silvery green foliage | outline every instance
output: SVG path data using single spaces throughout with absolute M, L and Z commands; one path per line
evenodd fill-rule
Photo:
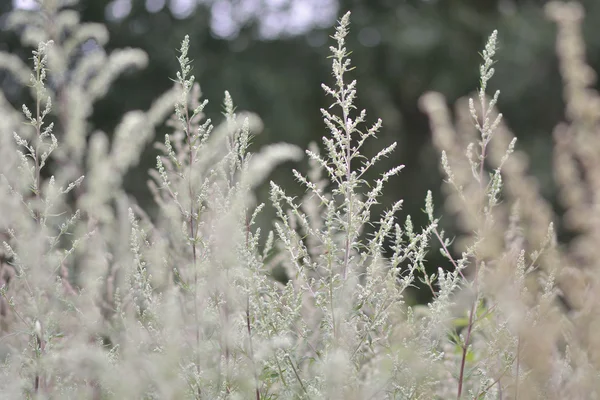
M 492 122 L 490 118 L 494 115 L 494 107 L 498 99 L 499 90 L 489 102 L 486 96 L 487 84 L 494 74 L 493 61 L 497 44 L 497 32 L 493 31 L 482 54 L 483 62 L 480 68 L 480 88 L 478 94 L 480 117 L 471 98 L 469 102 L 469 110 L 475 126 L 480 135 L 478 139 L 479 151 L 475 151 L 475 143 L 468 143 L 465 155 L 460 154 L 448 137 L 436 132 L 439 137 L 443 170 L 448 184 L 452 186 L 469 216 L 474 216 L 468 227 L 473 227 L 473 240 L 468 243 L 460 258 L 455 260 L 450 252 L 451 240 L 446 238 L 443 231 L 433 230 L 441 245 L 441 253 L 455 268 L 450 273 L 440 269 L 437 275 L 425 276 L 424 281 L 430 288 L 436 283 L 439 288 L 430 306 L 432 321 L 439 323 L 451 312 L 455 294 L 461 289 L 466 299 L 466 313 L 445 329 L 443 333 L 449 341 L 440 341 L 436 346 L 443 351 L 444 361 L 450 371 L 459 371 L 455 382 L 450 376 L 445 394 L 450 397 L 457 386 L 457 399 L 468 393 L 471 398 L 496 395 L 497 385 L 495 377 L 510 370 L 515 358 L 512 346 L 515 342 L 501 311 L 494 312 L 482 290 L 483 273 L 486 269 L 485 242 L 497 216 L 498 196 L 502 189 L 501 166 L 514 150 L 514 140 L 488 183 L 485 167 L 488 146 L 496 129 L 501 121 L 502 115 L 498 114 Z M 426 208 L 430 221 L 434 222 L 434 211 L 431 202 L 431 193 L 427 193 Z M 486 332 L 486 323 L 489 318 L 497 318 L 497 324 L 488 325 L 492 332 Z M 488 341 L 478 341 L 480 334 L 494 336 Z M 451 148 L 454 159 L 450 161 L 445 147 Z M 457 163 L 459 174 L 452 167 L 452 162 Z M 468 267 L 472 272 L 473 278 L 467 276 Z M 494 340 L 498 341 L 497 346 L 492 345 Z M 507 349 L 506 341 L 510 342 Z
M 155 101 L 147 112 L 137 110 L 126 113 L 114 132 L 111 143 L 106 133 L 98 131 L 92 132 L 88 121 L 92 114 L 94 104 L 106 94 L 115 80 L 126 70 L 143 68 L 147 63 L 147 55 L 140 49 L 118 49 L 109 54 L 103 48 L 109 38 L 106 26 L 96 23 L 81 23 L 77 12 L 70 7 L 77 5 L 78 0 L 47 0 L 39 2 L 39 10 L 13 10 L 7 20 L 7 27 L 20 33 L 22 44 L 26 46 L 36 46 L 40 43 L 53 42 L 47 52 L 48 77 L 47 96 L 53 103 L 52 116 L 59 129 L 61 146 L 55 149 L 52 158 L 62 167 L 56 171 L 56 180 L 59 185 L 65 185 L 83 175 L 87 175 L 85 193 L 77 198 L 78 208 L 93 215 L 96 220 L 104 222 L 111 219 L 110 202 L 122 194 L 121 185 L 123 177 L 130 167 L 137 164 L 141 153 L 149 141 L 153 139 L 156 126 L 162 123 L 167 115 L 174 100 L 174 91 L 169 91 Z M 27 67 L 14 55 L 0 53 L 0 67 L 10 72 L 13 78 L 20 83 L 27 84 Z
M 284 144 L 269 146 L 254 158 L 247 153 L 251 129 L 259 129 L 260 121 L 251 115 L 237 117 L 229 95 L 226 100 L 227 118 L 209 138 L 207 128 L 205 147 L 197 139 L 201 133 L 189 131 L 194 122 L 188 119 L 186 153 L 167 152 L 182 161 L 183 171 L 171 171 L 179 178 L 174 187 L 189 195 L 183 218 L 173 218 L 165 212 L 163 221 L 180 221 L 174 235 L 159 236 L 148 217 L 123 194 L 122 177 L 137 162 L 142 149 L 181 92 L 176 108 L 180 121 L 188 106 L 190 82 L 185 69 L 181 72 L 180 86 L 156 101 L 148 112 L 135 111 L 125 115 L 111 142 L 103 132 L 94 132 L 86 146 L 87 122 L 94 101 L 105 93 L 109 84 L 122 70 L 145 62 L 144 54 L 136 50 L 118 52 L 106 58 L 101 48 L 80 58 L 80 42 L 90 39 L 101 45 L 107 41 L 106 29 L 99 24 L 79 25 L 77 15 L 64 0 L 42 2 L 42 13 L 16 11 L 10 18 L 11 26 L 22 30 L 25 44 L 58 35 L 54 43 L 42 41 L 35 52 L 32 85 L 36 105 L 22 109 L 28 128 L 22 128 L 22 118 L 3 100 L 2 142 L 7 156 L 2 165 L 2 260 L 2 325 L 9 333 L 3 337 L 4 370 L 1 396 L 13 398 L 43 393 L 78 398 L 97 396 L 120 398 L 197 396 L 196 388 L 207 382 L 216 382 L 203 389 L 207 397 L 216 398 L 250 379 L 250 391 L 256 388 L 256 375 L 235 364 L 249 346 L 236 347 L 235 332 L 218 316 L 223 298 L 232 296 L 232 327 L 242 326 L 243 341 L 249 337 L 247 320 L 251 317 L 248 296 L 265 292 L 239 282 L 270 285 L 263 271 L 256 280 L 236 279 L 229 285 L 229 270 L 244 277 L 259 273 L 261 258 L 255 250 L 261 234 L 253 229 L 259 208 L 255 209 L 248 189 L 258 184 L 277 163 L 299 156 L 297 148 Z M 226 373 L 217 374 L 221 352 L 207 358 L 196 356 L 214 345 L 214 327 L 231 334 L 231 363 Z M 2 55 L 0 64 L 22 80 L 24 67 L 10 56 Z M 45 180 L 41 173 L 50 159 L 58 166 L 58 177 Z M 223 275 L 212 280 L 212 266 L 225 265 Z M 215 298 L 201 290 L 219 281 Z M 79 172 L 86 172 L 86 184 L 80 185 L 82 178 L 71 181 L 67 178 Z M 76 211 L 66 195 L 75 190 Z M 244 305 L 242 314 L 236 314 L 238 303 Z M 183 280 L 188 272 L 198 280 Z M 180 345 L 190 340 L 195 345 L 191 348 Z M 133 377 L 123 386 L 122 376 Z M 57 121 L 58 131 L 48 120 Z M 221 383 L 211 377 L 224 377 Z M 186 234 L 188 226 L 195 234 Z M 223 244 L 216 238 L 228 238 Z M 205 307 L 214 300 L 215 307 Z M 182 65 L 188 56 L 182 54 Z
M 275 375 L 286 374 L 286 391 L 312 398 L 426 398 L 435 379 L 423 378 L 419 367 L 411 368 L 407 362 L 410 353 L 417 359 L 423 346 L 412 347 L 408 343 L 417 337 L 406 324 L 407 316 L 403 301 L 404 292 L 414 281 L 416 272 L 424 270 L 424 261 L 430 235 L 437 221 L 419 232 L 413 226 L 409 216 L 402 225 L 396 219 L 403 201 L 397 202 L 379 217 L 374 232 L 366 236 L 363 232 L 366 224 L 373 220 L 372 207 L 377 202 L 387 181 L 402 170 L 402 166 L 391 169 L 372 182 L 365 180 L 365 173 L 382 158 L 390 155 L 396 147 L 395 143 L 368 159 L 361 152 L 364 142 L 375 137 L 382 124 L 381 119 L 365 129 L 366 111 L 355 112 L 356 81 L 347 82 L 347 73 L 352 69 L 345 41 L 348 32 L 350 15 L 346 14 L 341 20 L 333 37 L 336 43 L 331 47 L 334 87 L 323 85 L 324 92 L 334 100 L 328 110 L 321 110 L 329 133 L 323 137 L 324 156 L 313 146 L 307 153 L 311 161 L 311 173 L 307 177 L 294 170 L 295 177 L 307 188 L 307 194 L 301 203 L 286 195 L 278 185 L 271 183 L 271 197 L 279 218 L 276 229 L 282 247 L 288 255 L 281 258 L 290 279 L 279 303 L 289 304 L 278 327 L 279 335 L 290 329 L 296 332 L 289 346 L 280 350 L 280 365 L 271 366 Z M 391 256 L 384 256 L 383 250 L 385 241 L 393 243 Z M 429 368 L 427 360 L 421 368 Z
M 438 276 L 425 277 L 424 282 L 431 287 L 436 279 L 440 289 L 429 306 L 433 316 L 446 316 L 455 302 L 460 313 L 444 331 L 446 338 L 445 343 L 440 343 L 447 369 L 459 373 L 453 377 L 449 374 L 444 395 L 475 398 L 498 398 L 504 391 L 517 398 L 521 381 L 529 375 L 524 370 L 523 343 L 531 339 L 523 335 L 526 326 L 532 331 L 545 317 L 555 314 L 555 270 L 544 266 L 542 256 L 555 251 L 556 241 L 552 223 L 547 224 L 547 234 L 539 243 L 537 238 L 524 231 L 518 196 L 507 196 L 504 179 L 507 175 L 513 180 L 511 190 L 518 184 L 518 170 L 511 157 L 515 150 L 516 138 L 510 138 L 505 127 L 501 126 L 502 116 L 494 109 L 499 96 L 498 90 L 490 100 L 486 95 L 487 84 L 494 74 L 493 61 L 497 45 L 497 32 L 493 31 L 482 53 L 483 63 L 480 67 L 480 87 L 477 93 L 477 103 L 471 98 L 468 103 L 469 114 L 478 136 L 458 136 L 450 122 L 440 95 L 428 94 L 423 97 L 423 107 L 430 115 L 434 132 L 434 141 L 441 151 L 442 166 L 447 182 L 452 188 L 451 200 L 460 204 L 460 208 L 455 207 L 466 232 L 461 242 L 462 253 L 460 258 L 454 259 L 449 250 L 452 241 L 446 238 L 443 231 L 433 230 L 442 247 L 441 252 L 455 268 L 452 272 L 439 271 Z M 429 193 L 426 208 L 430 221 L 434 221 L 434 212 Z M 528 395 L 532 395 L 538 388 L 530 383 Z M 467 139 L 466 152 L 456 144 L 462 144 Z M 543 390 L 536 395 L 545 397 Z
M 31 87 L 34 101 L 15 111 L 0 93 L 0 157 L 0 311 L 0 398 L 56 398 L 337 399 L 530 398 L 571 398 L 579 386 L 593 389 L 598 374 L 574 330 L 566 347 L 559 322 L 571 317 L 556 308 L 559 255 L 553 225 L 531 220 L 547 221 L 525 186 L 524 168 L 514 161 L 515 145 L 495 108 L 499 92 L 488 100 L 485 93 L 492 75 L 498 34 L 492 33 L 482 54 L 481 86 L 466 108 L 475 133 L 457 137 L 441 96 L 429 93 L 422 102 L 431 117 L 435 143 L 442 152 L 442 168 L 454 192 L 448 197 L 463 225 L 464 235 L 452 241 L 441 229 L 430 191 L 424 201 L 429 224 L 419 229 L 408 215 L 400 220 L 402 200 L 379 215 L 373 213 L 387 183 L 403 169 L 401 165 L 370 181 L 367 172 L 397 147 L 395 143 L 368 159 L 362 152 L 364 144 L 375 139 L 382 121 L 366 126 L 366 111 L 356 111 L 357 82 L 347 80 L 352 68 L 345 40 L 349 32 L 349 13 L 339 21 L 331 49 L 334 84 L 322 86 L 332 105 L 321 111 L 327 131 L 320 147 L 313 143 L 308 149 L 308 174 L 292 171 L 307 193 L 299 200 L 271 182 L 271 202 L 277 213 L 274 230 L 264 235 L 257 226 L 264 204 L 257 204 L 253 191 L 279 163 L 303 157 L 297 147 L 279 142 L 251 155 L 249 145 L 262 126 L 258 116 L 237 111 L 229 93 L 225 91 L 222 122 L 216 125 L 203 114 L 208 105 L 192 72 L 188 36 L 182 42 L 174 88 L 152 104 L 150 110 L 126 113 L 113 135 L 88 130 L 87 121 L 94 103 L 125 68 L 144 65 L 146 56 L 138 50 L 122 50 L 107 56 L 101 48 L 108 38 L 103 25 L 79 23 L 77 14 L 69 8 L 76 0 L 49 0 L 41 2 L 42 13 L 17 11 L 9 18 L 10 26 L 21 30 L 24 44 L 34 44 L 32 72 L 16 57 L 0 53 L 0 66 Z M 135 164 L 156 130 L 165 132 L 149 183 L 158 211 L 149 215 L 127 197 L 122 176 Z M 418 279 L 434 296 L 429 304 L 411 307 L 405 304 L 406 291 Z M 426 273 L 425 258 L 432 237 L 449 263 L 434 274 Z M 81 44 L 92 38 L 100 47 L 81 58 Z M 288 279 L 284 284 L 269 277 L 274 267 L 284 268 Z M 460 258 L 454 258 L 451 247 L 460 250 Z
M 1 265 L 2 285 L 0 291 L 3 310 L 3 323 L 5 327 L 11 325 L 16 344 L 25 346 L 11 351 L 10 346 L 2 348 L 6 357 L 5 372 L 13 379 L 13 387 L 7 386 L 2 393 L 13 396 L 20 391 L 24 395 L 30 395 L 47 384 L 47 376 L 41 366 L 41 361 L 53 348 L 53 340 L 62 336 L 62 331 L 74 323 L 73 315 L 62 318 L 65 311 L 65 295 L 74 291 L 68 280 L 67 265 L 72 262 L 75 251 L 93 235 L 93 230 L 77 238 L 70 237 L 81 216 L 79 209 L 65 216 L 64 204 L 69 193 L 80 186 L 83 176 L 63 187 L 58 185 L 53 175 L 47 180 L 43 179 L 42 173 L 53 153 L 59 146 L 57 137 L 53 133 L 54 124 L 47 121 L 52 109 L 52 102 L 47 90 L 48 53 L 53 42 L 40 42 L 33 54 L 33 68 L 30 78 L 35 104 L 34 108 L 23 105 L 22 110 L 26 127 L 13 132 L 16 153 L 20 162 L 14 166 L 9 162 L 0 176 L 3 195 L 3 216 L 0 227 L 2 234 L 2 258 L 10 260 L 10 264 L 3 261 Z M 31 377 L 28 382 L 24 379 L 15 379 L 18 375 Z M 10 371 L 18 374 L 11 376 Z
M 211 121 L 203 121 L 199 85 L 195 85 L 187 55 L 189 41 L 187 36 L 182 45 L 177 83 L 173 133 L 166 136 L 152 185 L 160 211 L 156 223 L 121 194 L 121 175 L 137 160 L 141 143 L 130 138 L 131 132 L 148 133 L 147 124 L 157 123 L 164 105 L 153 106 L 149 123 L 142 113 L 128 115 L 115 134 L 113 151 L 107 150 L 104 134 L 94 134 L 90 151 L 91 178 L 95 183 L 79 189 L 77 200 L 88 206 L 65 219 L 52 214 L 70 207 L 65 195 L 79 186 L 81 179 L 58 189 L 53 176 L 46 182 L 39 172 L 60 143 L 45 120 L 52 110 L 46 85 L 49 43 L 42 43 L 34 53 L 34 73 L 31 81 L 36 97 L 35 112 L 24 106 L 22 111 L 32 130 L 14 136 L 13 150 L 19 149 L 14 169 L 7 165 L 2 188 L 6 195 L 2 197 L 7 213 L 2 222 L 3 243 L 2 280 L 2 306 L 9 308 L 10 318 L 1 321 L 10 326 L 11 349 L 6 348 L 2 393 L 7 396 L 51 394 L 78 398 L 96 396 L 115 398 L 220 398 L 231 397 L 246 398 L 259 390 L 261 366 L 273 343 L 266 343 L 254 326 L 269 304 L 268 294 L 275 291 L 273 281 L 268 278 L 263 262 L 270 248 L 258 249 L 261 232 L 254 227 L 262 205 L 256 206 L 250 192 L 278 163 L 302 156 L 296 147 L 282 143 L 269 146 L 254 156 L 248 153 L 252 132 L 261 128 L 260 120 L 252 114 L 236 114 L 230 94 L 225 93 L 225 121 L 213 130 Z M 90 242 L 81 250 L 79 260 L 85 260 L 74 273 L 75 251 L 85 241 Z M 98 175 L 98 166 L 115 174 L 107 180 Z M 97 227 L 72 240 L 73 231 L 88 229 Z M 8 270 L 13 275 L 9 286 L 3 276 Z M 131 377 L 124 386 L 122 376 Z M 115 207 L 107 207 L 113 198 Z
M 250 397 L 262 389 L 262 366 L 270 351 L 271 341 L 265 342 L 259 320 L 276 307 L 269 295 L 276 291 L 274 282 L 268 278 L 263 262 L 270 249 L 259 252 L 260 230 L 255 228 L 256 220 L 263 205 L 255 206 L 250 192 L 278 163 L 301 156 L 295 147 L 283 144 L 274 145 L 255 155 L 247 153 L 253 131 L 260 129 L 260 120 L 252 114 L 237 114 L 229 93 L 225 93 L 223 123 L 215 127 L 202 113 L 208 102 L 200 100 L 201 93 L 193 75 L 188 55 L 189 41 L 187 36 L 182 43 L 179 56 L 180 70 L 176 76 L 180 93 L 175 109 L 172 134 L 166 135 L 153 177 L 153 192 L 161 210 L 159 217 L 160 230 L 156 232 L 156 243 L 146 247 L 157 264 L 153 268 L 167 272 L 165 287 L 170 287 L 169 292 L 178 299 L 181 309 L 178 324 L 183 332 L 179 339 L 181 348 L 180 372 L 187 382 L 189 396 L 207 398 Z M 154 298 L 150 290 L 143 290 L 143 282 L 147 281 L 149 266 L 142 264 L 132 277 L 136 287 L 149 299 Z M 137 311 L 138 316 L 153 315 L 151 308 L 152 300 L 147 300 L 148 309 Z M 157 246 L 164 249 L 163 254 L 152 254 Z

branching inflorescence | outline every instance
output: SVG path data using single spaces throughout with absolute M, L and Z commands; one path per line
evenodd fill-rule
M 479 88 L 473 99 L 458 105 L 456 128 L 441 94 L 427 93 L 420 104 L 430 118 L 434 145 L 439 148 L 447 192 L 447 217 L 458 222 L 459 235 L 452 239 L 443 229 L 430 191 L 424 200 L 428 223 L 419 229 L 402 210 L 402 199 L 375 215 L 385 187 L 404 169 L 401 165 L 370 179 L 382 158 L 392 157 L 396 142 L 367 158 L 366 145 L 376 141 L 383 121 L 368 124 L 366 110 L 357 111 L 357 82 L 349 78 L 353 68 L 346 42 L 350 25 L 350 13 L 339 19 L 331 49 L 333 83 L 321 85 L 331 105 L 321 111 L 326 131 L 320 146 L 312 143 L 307 151 L 308 172 L 291 171 L 306 193 L 300 198 L 291 197 L 276 182 L 270 182 L 270 205 L 258 204 L 253 192 L 278 164 L 300 160 L 305 153 L 289 143 L 270 144 L 253 155 L 249 150 L 253 138 L 263 126 L 257 115 L 236 111 L 231 95 L 225 91 L 222 122 L 213 124 L 205 115 L 208 105 L 193 74 L 189 36 L 182 40 L 174 86 L 145 110 L 126 113 L 112 135 L 88 127 L 94 102 L 108 92 L 111 83 L 125 69 L 144 66 L 148 57 L 139 49 L 118 50 L 107 56 L 102 48 L 109 38 L 103 25 L 80 23 L 70 1 L 42 1 L 39 11 L 15 11 L 8 20 L 11 27 L 22 30 L 24 44 L 35 46 L 30 77 L 20 58 L 0 52 L 0 65 L 18 82 L 31 84 L 33 103 L 15 110 L 0 92 L 0 241 L 0 393 L 2 398 L 389 399 L 565 399 L 594 398 L 600 395 L 598 325 L 597 209 L 599 104 L 589 67 L 585 64 L 579 27 L 583 14 L 579 6 L 554 2 L 546 9 L 559 28 L 558 52 L 565 81 L 568 122 L 556 128 L 556 178 L 575 240 L 559 245 L 553 226 L 558 218 L 526 172 L 524 159 L 496 107 L 500 92 L 488 97 L 499 34 L 493 31 L 482 53 Z M 157 209 L 145 211 L 126 192 L 122 182 L 158 131 L 165 140 L 155 144 L 158 154 L 148 182 Z M 423 305 L 407 305 L 408 288 L 431 291 L 432 301 Z M 272 232 L 263 233 L 259 227 L 263 209 L 271 205 L 277 213 Z M 425 258 L 430 247 L 438 246 L 447 263 L 432 271 Z M 99 47 L 82 58 L 77 51 L 85 39 L 95 40 Z M 271 278 L 274 267 L 286 271 L 284 283 Z

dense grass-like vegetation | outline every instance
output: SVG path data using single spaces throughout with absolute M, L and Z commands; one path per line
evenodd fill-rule
M 374 212 L 386 184 L 403 169 L 400 165 L 369 181 L 367 172 L 383 158 L 394 157 L 395 143 L 370 158 L 363 156 L 363 145 L 375 138 L 383 123 L 356 109 L 357 88 L 346 43 L 351 15 L 342 16 L 331 39 L 332 79 L 321 86 L 331 105 L 323 110 L 323 142 L 304 151 L 286 143 L 272 144 L 251 155 L 248 150 L 253 135 L 262 129 L 258 116 L 236 111 L 232 97 L 225 91 L 222 120 L 215 124 L 203 114 L 207 104 L 192 73 L 188 36 L 181 42 L 174 88 L 155 101 L 149 110 L 126 112 L 112 136 L 87 124 L 95 104 L 122 72 L 148 63 L 145 52 L 130 48 L 107 54 L 101 48 L 109 38 L 105 26 L 80 23 L 70 1 L 44 1 L 39 11 L 13 11 L 8 25 L 21 33 L 23 44 L 35 48 L 30 66 L 11 54 L 0 54 L 0 66 L 31 91 L 31 103 L 15 109 L 0 92 L 0 285 L 0 394 L 1 398 L 146 399 L 591 399 L 600 398 L 600 246 L 600 96 L 592 89 L 596 74 L 586 65 L 580 28 L 583 12 L 576 3 L 551 2 L 546 13 L 558 26 L 557 50 L 563 75 L 567 121 L 555 129 L 555 179 L 565 213 L 558 216 L 527 174 L 527 161 L 495 107 L 500 91 L 491 91 L 498 38 L 493 31 L 482 53 L 479 88 L 473 98 L 458 104 L 452 116 L 440 94 L 424 93 L 420 105 L 428 117 L 447 183 L 445 211 L 435 208 L 430 192 L 423 201 L 429 224 L 418 228 L 402 210 L 402 199 L 388 206 L 380 216 Z M 148 183 L 158 209 L 146 214 L 125 191 L 123 178 L 157 134 L 165 139 L 154 145 L 159 153 Z M 290 197 L 277 182 L 270 182 L 270 204 L 257 204 L 253 191 L 282 162 L 308 157 L 309 173 L 292 172 L 305 191 L 303 198 Z M 404 298 L 410 287 L 431 291 L 432 300 L 426 305 L 408 306 Z M 273 207 L 277 216 L 271 232 L 262 232 L 257 223 L 262 208 Z M 430 247 L 440 248 L 447 261 L 432 275 L 426 259 Z M 458 223 L 459 236 L 450 238 L 439 226 L 442 213 Z M 569 242 L 558 243 L 553 225 L 559 222 L 572 232 Z M 284 284 L 272 278 L 273 268 L 283 269 L 288 279 Z M 90 39 L 101 46 L 85 53 L 81 45 Z

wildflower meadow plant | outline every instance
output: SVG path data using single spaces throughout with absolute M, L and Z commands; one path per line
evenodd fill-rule
M 551 2 L 545 10 L 558 25 L 558 53 L 565 85 L 567 121 L 556 128 L 555 177 L 566 214 L 557 216 L 526 172 L 527 163 L 496 107 L 500 92 L 490 95 L 499 33 L 493 31 L 483 51 L 479 88 L 471 100 L 458 103 L 453 119 L 440 93 L 426 93 L 419 104 L 430 119 L 434 145 L 439 149 L 446 190 L 445 216 L 457 222 L 459 235 L 451 238 L 440 226 L 441 213 L 429 191 L 423 203 L 428 222 L 420 228 L 403 212 L 401 199 L 377 215 L 375 209 L 387 184 L 404 168 L 400 164 L 372 180 L 368 172 L 384 158 L 394 157 L 395 143 L 366 158 L 364 144 L 376 141 L 383 121 L 369 122 L 366 111 L 357 111 L 358 83 L 350 77 L 353 68 L 346 42 L 350 26 L 350 13 L 340 18 L 330 47 L 333 79 L 321 86 L 331 105 L 323 110 L 324 138 L 305 151 L 286 143 L 272 144 L 251 155 L 248 148 L 263 124 L 257 115 L 237 111 L 228 91 L 223 95 L 223 121 L 214 123 L 204 115 L 209 103 L 203 99 L 188 56 L 190 37 L 182 39 L 173 87 L 146 109 L 126 112 L 112 136 L 90 127 L 89 120 L 95 101 L 104 96 L 117 76 L 126 69 L 143 67 L 148 61 L 143 50 L 129 49 L 105 53 L 108 32 L 102 25 L 81 23 L 71 1 L 42 1 L 38 11 L 14 10 L 7 25 L 21 32 L 24 45 L 35 46 L 31 70 L 18 57 L 0 52 L 0 67 L 31 88 L 33 102 L 15 110 L 0 92 L 0 240 L 0 394 L 2 398 L 181 399 L 591 399 L 600 397 L 600 380 L 598 227 L 600 103 L 592 72 L 585 62 L 580 30 L 583 11 L 576 3 Z M 125 192 L 123 178 L 158 132 L 156 167 L 150 171 L 148 184 L 157 208 L 149 213 Z M 306 194 L 294 198 L 275 182 L 270 182 L 270 204 L 258 204 L 254 191 L 277 165 L 307 157 L 308 173 L 292 172 Z M 432 301 L 415 307 L 407 304 L 408 289 L 430 290 Z M 263 232 L 257 223 L 265 206 L 277 212 L 272 231 Z M 432 273 L 425 256 L 436 247 L 448 261 Z M 575 238 L 560 244 L 553 226 L 562 219 Z M 89 38 L 100 47 L 83 58 L 78 49 Z M 271 277 L 273 268 L 284 268 L 285 284 Z

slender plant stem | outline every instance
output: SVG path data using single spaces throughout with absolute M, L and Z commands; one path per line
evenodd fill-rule
M 246 299 L 246 322 L 248 334 L 249 342 L 249 348 L 251 361 L 253 365 L 255 382 L 255 390 L 256 400 L 260 400 L 260 395 L 258 374 L 254 357 L 252 335 L 250 317 L 250 301 L 249 296 Z M 246 244 L 246 248 L 250 247 L 249 246 L 250 224 L 247 215 L 246 218 L 246 238 L 245 236 Z
M 195 195 L 193 185 L 193 166 L 194 162 L 193 139 L 191 131 L 191 119 L 190 119 L 186 96 L 184 107 L 186 123 L 186 136 L 188 143 L 189 168 L 188 185 L 188 189 L 190 200 L 190 205 L 189 218 L 188 222 L 190 226 L 190 236 L 192 248 L 192 254 L 193 262 L 192 266 L 194 275 L 194 310 L 195 328 L 196 350 L 196 371 L 199 377 L 200 372 L 200 328 L 198 302 L 198 281 L 197 254 L 196 241 L 197 231 L 195 228 L 195 214 L 194 201 Z M 201 389 L 199 384 L 197 389 L 199 398 L 201 395 Z
M 478 296 L 478 269 L 476 264 L 475 276 L 474 280 L 475 294 L 475 298 L 473 301 L 469 315 L 469 321 L 467 329 L 467 333 L 465 339 L 462 349 L 462 354 L 458 386 L 457 399 L 459 400 L 461 398 L 463 389 L 466 360 L 472 332 L 474 325 L 474 316 L 476 312 L 477 305 L 479 297 Z

